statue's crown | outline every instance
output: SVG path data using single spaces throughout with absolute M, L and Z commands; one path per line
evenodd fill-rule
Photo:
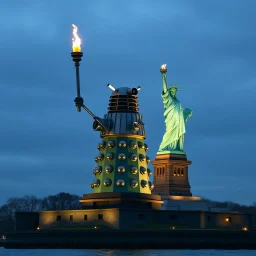
M 175 89 L 178 91 L 179 91 L 181 90 L 177 87 L 178 86 L 172 85 L 168 88 L 168 90 Z

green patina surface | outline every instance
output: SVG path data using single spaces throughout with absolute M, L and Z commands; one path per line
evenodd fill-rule
M 182 154 L 186 155 L 186 152 L 182 151 L 174 150 L 171 151 L 169 150 L 165 151 L 161 151 L 156 154 L 159 155 L 172 153 L 173 154 L 178 154 L 182 155 Z
M 125 137 L 106 137 L 102 139 L 106 146 L 102 149 L 99 150 L 99 153 L 104 155 L 104 158 L 98 162 L 98 166 L 102 168 L 102 172 L 95 174 L 95 179 L 97 179 L 101 182 L 99 186 L 93 188 L 93 193 L 110 192 L 133 192 L 151 194 L 151 191 L 148 184 L 145 188 L 141 186 L 141 181 L 144 180 L 148 182 L 150 181 L 150 176 L 148 171 L 144 174 L 140 172 L 140 168 L 143 167 L 149 170 L 146 160 L 140 162 L 140 155 L 146 156 L 146 150 L 139 147 L 139 143 L 144 143 L 144 139 L 140 138 L 132 138 L 123 136 Z M 117 186 L 116 184 L 119 179 L 125 181 L 125 186 Z M 130 180 L 135 180 L 139 183 L 135 188 L 130 185 Z M 114 153 L 114 160 L 108 160 L 107 158 L 108 153 Z M 112 166 L 114 170 L 110 173 L 106 172 L 106 166 Z M 122 166 L 126 169 L 124 173 L 118 173 L 118 167 Z M 110 179 L 112 183 L 110 186 L 105 186 L 103 181 Z M 130 154 L 136 154 L 137 160 L 133 162 L 130 158 Z M 123 160 L 120 160 L 118 157 L 121 152 L 127 157 Z M 108 145 L 108 141 L 112 141 L 116 144 L 112 149 Z M 119 147 L 119 142 L 124 141 L 127 145 L 124 147 Z M 131 171 L 132 167 L 137 167 L 137 173 L 133 174 Z M 134 149 L 129 146 L 132 141 L 137 145 Z
M 162 97 L 165 111 L 164 112 L 166 130 L 159 148 L 157 154 L 175 153 L 176 154 L 186 154 L 183 150 L 184 146 L 184 136 L 186 132 L 185 125 L 187 121 L 192 115 L 192 110 L 187 108 L 183 109 L 180 101 L 176 98 L 176 94 L 178 90 L 177 86 L 172 86 L 167 89 L 166 73 L 162 73 L 162 78 L 163 86 Z

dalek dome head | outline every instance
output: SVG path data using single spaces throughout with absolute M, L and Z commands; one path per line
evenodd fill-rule
M 108 112 L 138 112 L 139 110 L 138 105 L 138 101 L 137 97 L 138 91 L 142 88 L 140 87 L 135 88 L 122 87 L 115 89 L 112 85 L 108 84 L 108 87 L 112 89 L 112 95 L 110 96 Z
M 136 135 L 141 136 L 145 138 L 145 131 L 144 127 L 143 118 L 139 111 L 138 97 L 138 93 L 141 88 L 140 86 L 131 88 L 127 87 L 114 88 L 112 85 L 108 84 L 108 87 L 112 90 L 112 94 L 110 96 L 108 107 L 108 111 L 103 118 L 96 117 L 93 125 L 93 129 L 101 132 L 101 137 L 112 135 Z M 119 147 L 125 147 L 125 144 L 121 143 Z

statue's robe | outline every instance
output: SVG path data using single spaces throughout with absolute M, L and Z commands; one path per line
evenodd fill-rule
M 183 150 L 184 142 L 184 135 L 186 132 L 185 128 L 185 124 L 192 110 L 186 109 L 184 111 L 179 100 L 175 98 L 172 97 L 168 90 L 167 91 L 166 93 L 162 92 L 162 97 L 164 105 L 165 112 L 164 113 L 166 127 L 166 131 L 164 135 L 161 143 L 159 149 L 159 151 L 181 151 Z

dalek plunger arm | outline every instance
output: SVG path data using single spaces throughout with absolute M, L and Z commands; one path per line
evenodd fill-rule
M 103 130 L 107 131 L 111 128 L 110 121 L 107 119 L 103 119 L 96 116 L 83 104 L 83 98 L 81 97 L 76 97 L 74 101 L 75 101 L 75 104 L 78 109 L 81 108 L 79 109 L 83 108 L 89 115 L 93 117 L 94 121 L 93 125 L 93 129 L 97 131 L 103 131 Z
M 94 118 L 96 117 L 83 103 L 83 98 L 79 96 L 80 97 L 76 97 L 74 101 L 77 108 L 84 108 L 88 114 L 92 116 Z

